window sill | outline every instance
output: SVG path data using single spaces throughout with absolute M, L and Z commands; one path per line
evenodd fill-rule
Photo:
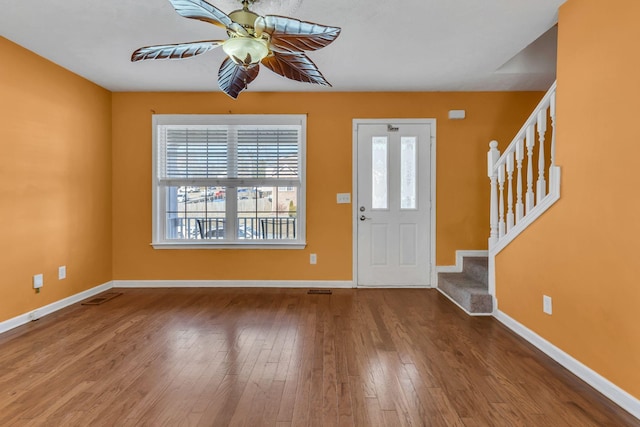
M 224 249 L 242 250 L 247 249 L 256 249 L 279 250 L 283 249 L 288 250 L 298 250 L 306 248 L 306 243 L 300 242 L 283 242 L 263 244 L 265 243 L 242 242 L 208 243 L 185 241 L 175 241 L 171 242 L 155 242 L 150 245 L 155 249 L 163 250 L 164 249 L 178 249 L 182 250 L 197 249 L 205 249 L 209 250 Z

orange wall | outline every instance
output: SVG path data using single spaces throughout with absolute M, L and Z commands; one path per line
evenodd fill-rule
M 640 324 L 637 316 L 640 300 L 640 266 L 637 249 L 640 232 L 640 206 L 638 170 L 640 151 L 638 123 L 640 91 L 640 57 L 637 44 L 640 39 L 640 3 L 636 0 L 618 0 L 611 2 L 596 0 L 570 0 L 560 9 L 559 28 L 557 113 L 557 162 L 562 168 L 561 200 L 496 258 L 497 293 L 499 309 L 526 326 L 634 396 L 640 399 Z M 553 297 L 553 316 L 542 314 L 542 294 Z
M 111 93 L 0 37 L 0 55 L 3 59 L 0 68 L 0 150 L 2 162 L 0 169 L 0 272 L 0 322 L 51 303 L 111 280 Z M 44 286 L 38 295 L 32 287 L 32 275 L 44 273 Z M 58 282 L 57 267 L 67 265 L 67 279 Z
M 352 192 L 352 119 L 357 118 L 437 118 L 437 265 L 455 264 L 455 249 L 486 249 L 488 233 L 488 180 L 486 176 L 486 153 L 490 139 L 498 139 L 505 147 L 542 96 L 539 92 L 511 93 L 254 93 L 244 93 L 235 101 L 220 93 L 113 93 L 113 211 L 114 229 L 113 242 L 114 280 L 177 280 L 352 280 L 352 230 L 351 205 L 336 205 L 335 196 L 339 192 Z M 303 250 L 154 250 L 150 245 L 151 239 L 151 112 L 162 114 L 258 114 L 267 112 L 275 114 L 307 114 L 307 248 Z M 450 121 L 447 117 L 449 109 L 466 109 L 468 118 L 462 121 Z M 318 253 L 318 265 L 309 265 L 309 253 Z

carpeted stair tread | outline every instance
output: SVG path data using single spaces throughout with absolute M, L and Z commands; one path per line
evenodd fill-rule
M 438 288 L 444 293 L 470 313 L 475 314 L 490 314 L 493 310 L 493 299 L 488 290 L 488 262 L 486 257 L 465 257 L 463 260 L 463 271 L 459 273 L 438 273 Z
M 468 276 L 463 273 L 440 273 L 439 279 L 448 281 L 450 284 L 466 289 L 470 292 L 475 293 L 488 293 L 488 289 L 487 286 Z

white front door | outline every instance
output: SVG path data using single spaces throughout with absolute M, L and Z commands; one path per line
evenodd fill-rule
M 431 278 L 431 139 L 433 120 L 422 123 L 399 121 L 386 121 L 361 123 L 355 120 L 354 125 L 357 155 L 355 200 L 356 228 L 356 277 L 358 286 L 406 287 L 419 286 L 430 286 Z

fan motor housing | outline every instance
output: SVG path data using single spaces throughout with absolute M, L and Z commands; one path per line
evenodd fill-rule
M 231 12 L 228 16 L 231 20 L 243 26 L 249 33 L 253 35 L 255 22 L 259 15 L 251 11 L 242 9 Z

